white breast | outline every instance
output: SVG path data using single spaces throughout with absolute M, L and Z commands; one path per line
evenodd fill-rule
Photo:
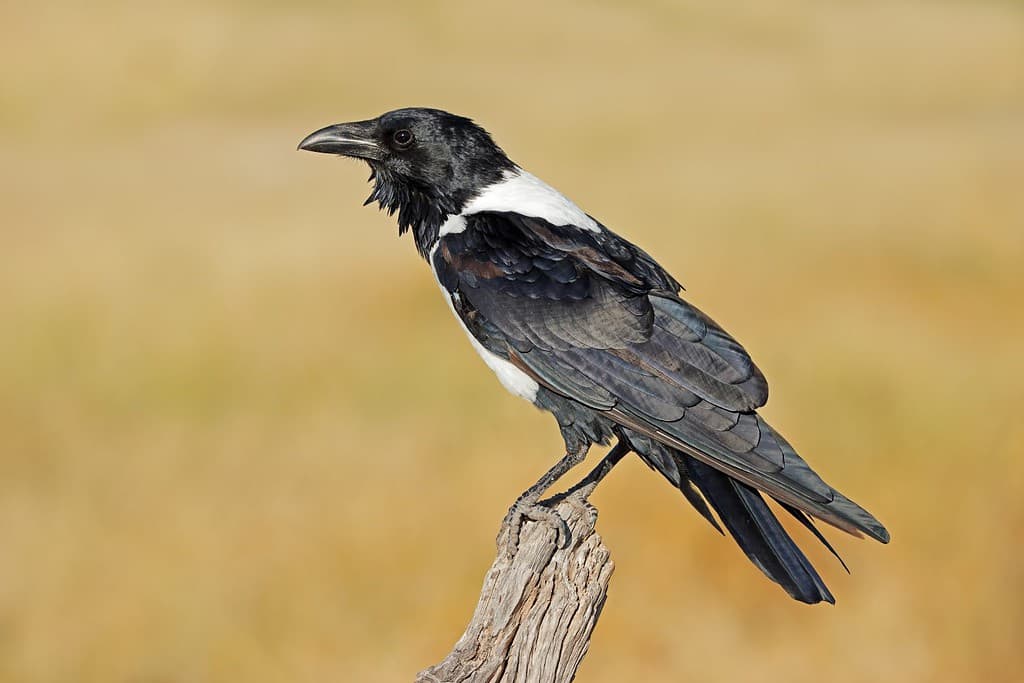
M 496 375 L 501 384 L 510 392 L 531 402 L 535 401 L 539 388 L 539 384 L 528 375 L 510 362 L 487 350 L 473 335 L 465 325 L 454 306 L 453 296 L 459 296 L 450 294 L 438 280 L 442 293 L 454 316 L 468 337 L 472 346 Z M 433 269 L 433 249 L 429 260 Z
M 452 296 L 445 290 L 444 295 L 456 319 L 467 335 L 472 346 L 496 375 L 501 384 L 510 392 L 531 402 L 535 401 L 539 388 L 539 384 L 528 375 L 510 362 L 487 350 L 473 335 L 465 325 L 455 309 Z

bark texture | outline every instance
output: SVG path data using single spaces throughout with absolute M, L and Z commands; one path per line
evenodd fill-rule
M 588 649 L 591 636 L 604 604 L 614 566 L 609 553 L 595 529 L 597 511 L 577 493 L 563 499 L 555 507 L 555 512 L 567 522 L 572 539 L 566 548 L 557 548 L 557 531 L 548 523 L 527 521 L 521 531 L 518 549 L 513 555 L 508 547 L 499 547 L 497 557 L 486 576 L 479 601 L 470 623 L 450 654 L 442 662 L 419 673 L 416 683 L 561 683 L 571 681 Z

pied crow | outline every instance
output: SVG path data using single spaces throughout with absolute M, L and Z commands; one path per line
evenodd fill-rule
M 806 603 L 835 602 L 828 588 L 767 505 L 763 495 L 773 499 L 835 553 L 810 520 L 816 518 L 857 536 L 862 533 L 886 543 L 889 532 L 869 513 L 825 482 L 757 412 L 769 397 L 766 380 L 745 349 L 707 315 L 680 297 L 681 285 L 647 253 L 604 226 L 555 189 L 511 161 L 485 130 L 467 118 L 431 108 L 404 108 L 368 120 L 327 126 L 305 137 L 298 149 L 356 158 L 369 164 L 373 188 L 368 200 L 397 217 L 399 233 L 411 232 L 419 253 L 427 260 L 451 309 L 475 349 L 508 390 L 554 415 L 565 443 L 565 456 L 513 504 L 504 526 L 514 541 L 523 517 L 552 519 L 553 513 L 538 502 L 546 489 L 585 457 L 591 445 L 617 442 L 594 474 L 597 480 L 630 451 L 679 489 L 693 507 L 721 532 L 717 518 L 754 564 L 795 599 Z

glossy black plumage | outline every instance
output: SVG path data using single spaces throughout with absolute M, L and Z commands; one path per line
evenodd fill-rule
M 823 581 L 777 520 L 759 491 L 773 498 L 832 550 L 804 512 L 856 535 L 861 531 L 885 543 L 889 534 L 874 517 L 824 482 L 756 410 L 767 402 L 768 383 L 745 349 L 709 317 L 680 297 L 680 284 L 644 251 L 593 220 L 560 195 L 511 163 L 483 130 L 467 120 L 434 110 L 400 110 L 371 121 L 323 129 L 306 140 L 325 149 L 360 135 L 355 154 L 370 163 L 376 185 L 372 197 L 390 212 L 398 210 L 401 229 L 412 228 L 418 249 L 429 261 L 458 318 L 504 383 L 556 417 L 566 442 L 565 469 L 577 462 L 588 446 L 617 437 L 674 485 L 704 518 L 720 529 L 713 512 L 755 565 L 796 599 L 809 603 L 834 600 Z M 412 152 L 391 142 L 398 127 L 423 143 Z M 534 494 L 553 482 L 543 480 L 530 489 Z
M 745 350 L 707 316 L 678 297 L 675 281 L 640 250 L 609 232 L 602 233 L 604 243 L 614 242 L 616 247 L 596 249 L 591 233 L 567 234 L 539 219 L 486 213 L 469 219 L 464 232 L 442 237 L 432 259 L 443 287 L 459 294 L 461 316 L 475 336 L 493 353 L 512 360 L 553 392 L 576 401 L 664 446 L 683 445 L 670 457 L 685 463 L 686 474 L 675 483 L 687 494 L 691 483 L 703 494 L 751 560 L 795 598 L 807 602 L 833 599 L 823 583 L 752 486 L 850 532 L 862 531 L 884 542 L 888 535 L 871 515 L 827 485 L 754 410 L 767 402 L 767 382 Z M 647 455 L 655 449 L 636 440 L 633 446 L 650 463 L 666 462 Z

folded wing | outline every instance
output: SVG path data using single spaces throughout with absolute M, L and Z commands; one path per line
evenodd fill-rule
M 510 360 L 550 390 L 603 412 L 621 425 L 674 448 L 781 501 L 851 533 L 863 532 L 879 540 L 888 541 L 888 532 L 870 514 L 825 483 L 775 430 L 754 411 L 768 400 L 767 382 L 742 346 L 703 313 L 677 296 L 678 284 L 643 251 L 608 231 L 597 233 L 547 223 L 541 219 L 505 213 L 482 213 L 468 217 L 466 231 L 443 237 L 432 260 L 440 281 L 450 292 L 468 329 L 490 350 Z

